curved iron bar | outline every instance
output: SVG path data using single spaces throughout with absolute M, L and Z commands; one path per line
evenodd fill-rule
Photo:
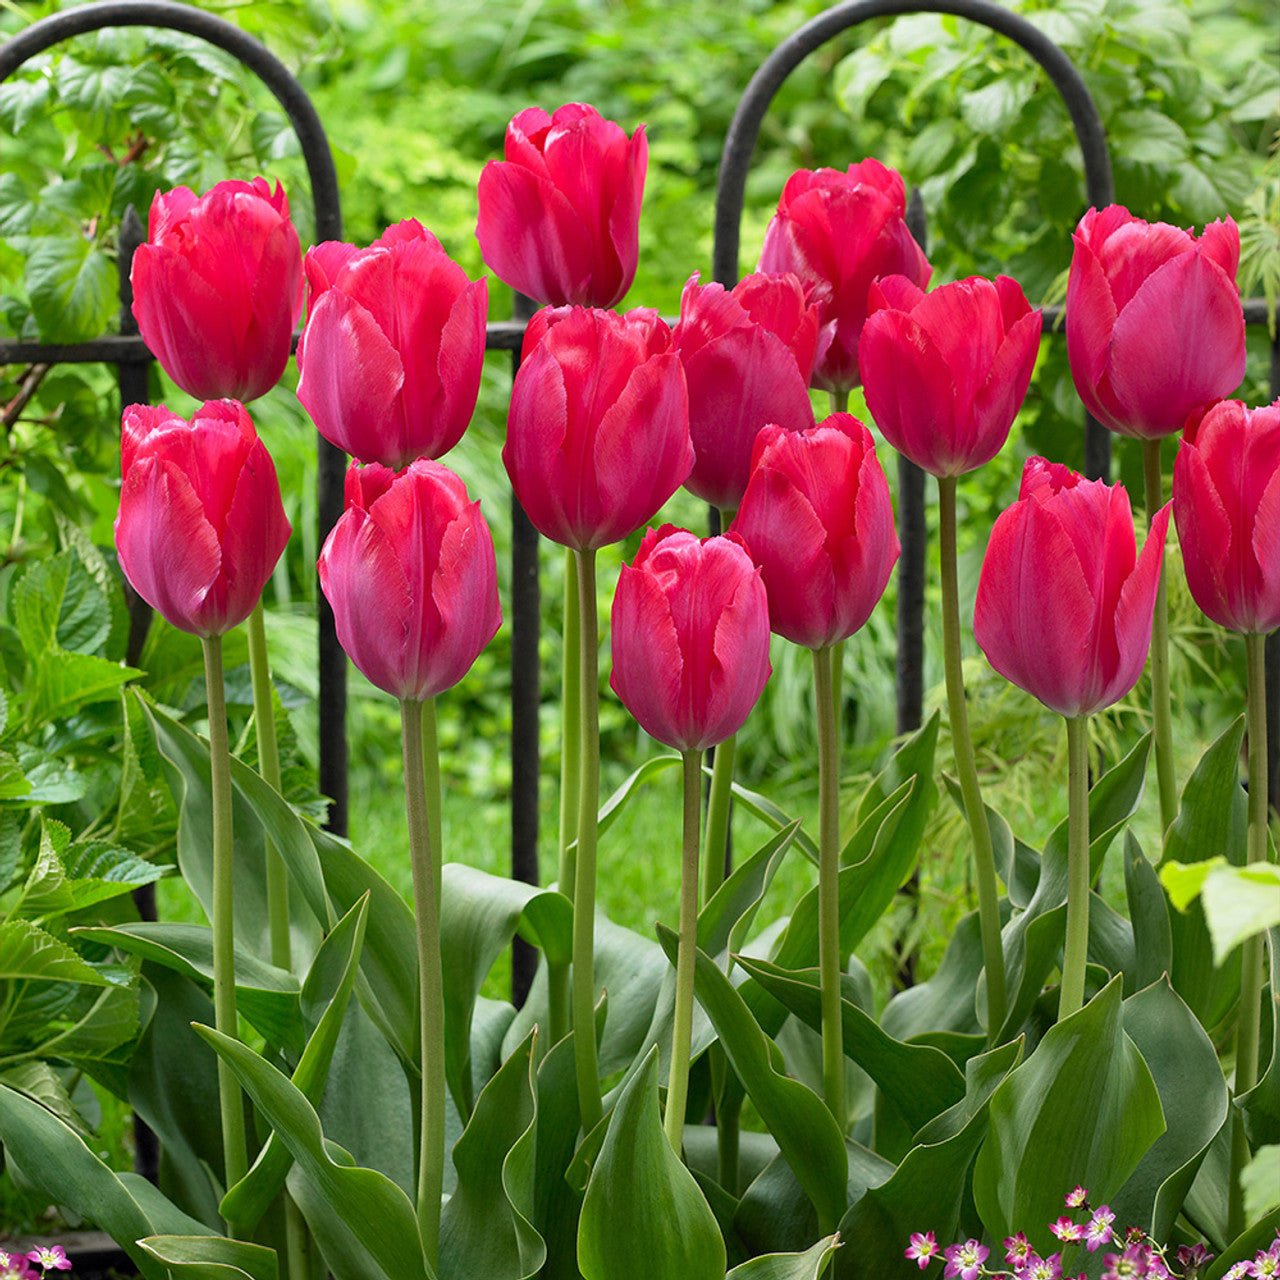
M 309 176 L 318 240 L 340 239 L 342 231 L 340 198 L 335 167 L 327 136 L 313 103 L 287 67 L 256 38 L 219 16 L 172 0 L 103 0 L 41 18 L 0 46 L 0 83 L 31 58 L 66 39 L 110 27 L 148 26 L 181 31 L 225 50 L 255 74 L 281 104 L 299 140 Z M 320 788 L 330 799 L 329 827 L 340 835 L 347 832 L 346 656 L 338 643 L 331 610 L 321 594 L 319 598 Z M 318 520 L 322 539 L 342 513 L 346 459 L 342 451 L 318 436 Z M 140 340 L 128 337 L 102 339 L 108 350 L 98 358 L 137 363 Z M 57 359 L 57 348 L 38 348 L 42 359 Z

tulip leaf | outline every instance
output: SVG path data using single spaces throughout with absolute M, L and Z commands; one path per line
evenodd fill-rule
M 741 995 L 711 958 L 698 949 L 695 962 L 695 988 L 698 1000 L 716 1029 L 728 1061 L 818 1212 L 819 1229 L 832 1229 L 845 1209 L 848 1163 L 842 1135 L 825 1103 L 805 1085 L 789 1077 L 783 1069 L 780 1050 L 753 1019 Z M 674 964 L 677 946 L 676 935 L 659 924 L 659 939 Z
M 1270 1051 L 1254 1088 L 1235 1100 L 1243 1115 L 1246 1133 L 1253 1147 L 1280 1143 L 1280 1013 L 1276 1012 L 1280 998 L 1280 928 L 1271 928 L 1267 936 L 1267 948 L 1269 959 L 1269 975 L 1268 1008 L 1271 1016 L 1263 1021 L 1264 1033 L 1268 1020 L 1270 1024 Z M 1261 1047 L 1266 1054 L 1265 1038 Z
M 716 1219 L 696 1183 L 667 1141 L 659 1115 L 657 1052 L 651 1049 L 641 1068 L 623 1090 L 611 1116 L 603 1144 L 586 1189 L 578 1233 L 578 1263 L 584 1280 L 632 1280 L 639 1266 L 651 1280 L 724 1280 L 726 1263 L 726 1250 Z
M 799 820 L 795 820 L 772 837 L 749 857 L 738 865 L 699 912 L 697 926 L 698 945 L 709 955 L 718 956 L 725 950 L 736 951 L 753 923 L 757 910 L 800 826 Z
M 218 1236 L 155 1235 L 138 1240 L 138 1246 L 171 1270 L 176 1280 L 277 1280 L 278 1266 L 276 1250 L 264 1246 Z
M 743 786 L 736 781 L 731 784 L 733 798 L 748 812 L 778 830 L 782 830 L 792 825 L 795 820 L 769 799 Z M 818 849 L 811 837 L 800 827 L 794 838 L 795 846 L 815 867 L 818 861 Z M 704 768 L 704 772 L 710 779 L 712 771 Z
M 1120 981 L 1117 977 L 1080 1010 L 1050 1028 L 1032 1055 L 1000 1085 L 990 1102 L 990 1133 L 978 1156 L 974 1174 L 974 1200 L 988 1233 L 996 1240 L 1023 1229 L 1042 1257 L 1054 1246 L 1046 1225 L 1059 1215 L 1065 1193 L 1078 1183 L 1087 1186 L 1097 1203 L 1109 1202 L 1165 1129 L 1158 1091 L 1142 1055 L 1124 1031 Z
M 681 765 L 682 757 L 678 754 L 664 754 L 646 760 L 622 782 L 598 809 L 598 835 L 603 835 L 621 815 L 625 806 L 641 786 L 662 772 Z
M 1228 1094 L 1214 1047 L 1192 1013 L 1172 988 L 1166 974 L 1156 982 L 1126 999 L 1123 1005 L 1123 1030 L 1137 1047 L 1153 1077 L 1167 1126 L 1163 1135 L 1150 1147 L 1121 1189 L 1108 1200 L 1118 1222 L 1140 1226 L 1154 1239 L 1167 1239 L 1209 1147 L 1228 1115 Z
M 535 1101 L 530 1078 L 532 1044 L 536 1033 L 531 1033 L 483 1088 L 466 1128 L 453 1147 L 452 1158 L 457 1171 L 456 1189 L 443 1209 L 440 1230 L 441 1276 L 484 1277 L 488 1280 L 527 1280 L 539 1271 L 546 1257 L 546 1247 L 532 1224 Z
M 1137 840 L 1130 831 L 1126 833 L 1124 859 L 1126 896 L 1133 933 L 1135 955 L 1134 986 L 1140 990 L 1149 986 L 1163 974 L 1172 971 L 1172 938 L 1168 906 L 1159 880 L 1153 868 L 1147 861 Z
M 971 912 L 956 925 L 938 968 L 930 979 L 898 994 L 888 1004 L 881 1019 L 881 1027 L 897 1040 L 906 1041 L 927 1033 L 950 1033 L 968 1036 L 975 1050 L 984 1044 L 975 1010 L 974 994 L 983 959 L 978 912 Z
M 428 1280 L 433 1275 L 421 1246 L 414 1208 L 404 1191 L 384 1175 L 374 1170 L 337 1162 L 335 1155 L 342 1154 L 325 1141 L 317 1115 L 302 1093 L 275 1068 L 243 1044 L 206 1026 L 196 1030 L 229 1065 L 271 1128 L 278 1133 L 295 1161 L 289 1187 L 337 1280 Z
M 903 784 L 917 778 L 923 781 L 908 816 L 908 826 L 898 837 L 905 841 L 918 841 L 923 833 L 924 825 L 937 802 L 938 794 L 933 778 L 935 754 L 940 722 L 940 712 L 935 711 L 926 723 L 903 741 L 884 768 L 870 783 L 860 800 L 855 814 L 853 834 L 840 855 L 843 864 L 860 862 L 867 856 L 887 813 L 886 803 L 900 793 Z
M 724 1280 L 819 1280 L 842 1243 L 838 1233 L 833 1233 L 816 1242 L 811 1248 L 800 1253 L 773 1253 L 755 1257 L 728 1272 Z
M 903 1280 L 920 1273 L 903 1255 L 903 1242 L 926 1221 L 940 1238 L 955 1238 L 966 1200 L 966 1173 L 987 1131 L 991 1098 L 1021 1060 L 1022 1042 L 1013 1042 L 971 1059 L 967 1065 L 965 1096 L 927 1125 L 891 1176 L 869 1187 L 851 1206 L 840 1223 L 840 1234 L 857 1245 L 838 1257 L 837 1275 L 858 1280 Z

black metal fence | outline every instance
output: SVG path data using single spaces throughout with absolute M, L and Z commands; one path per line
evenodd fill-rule
M 716 202 L 713 271 L 715 279 L 730 287 L 739 279 L 739 235 L 747 174 L 763 118 L 782 83 L 808 55 L 847 29 L 876 17 L 922 12 L 955 15 L 986 26 L 1021 46 L 1045 71 L 1068 109 L 1084 159 L 1086 203 L 1100 206 L 1113 202 L 1111 163 L 1101 119 L 1080 74 L 1062 49 L 1026 20 L 990 0 L 844 0 L 798 29 L 763 62 L 743 94 L 724 143 Z M 258 76 L 284 108 L 299 140 L 310 179 L 318 240 L 341 238 L 340 195 L 327 136 L 312 102 L 288 69 L 256 39 L 220 17 L 172 0 L 104 0 L 40 19 L 0 47 L 0 83 L 36 54 L 74 36 L 110 27 L 163 27 L 199 37 L 232 55 Z M 515 877 L 538 883 L 539 538 L 513 498 L 512 699 L 512 866 Z M 897 689 L 900 732 L 920 724 L 922 700 L 925 534 L 923 473 L 904 459 L 899 462 L 899 560 Z M 147 401 L 150 353 L 139 336 L 130 309 L 129 273 L 133 251 L 144 236 L 137 216 L 126 219 L 119 246 L 121 333 L 71 345 L 0 341 L 0 364 L 106 363 L 116 365 L 123 404 Z M 319 594 L 320 788 L 331 799 L 330 826 L 341 835 L 347 832 L 346 658 L 337 642 L 332 613 Z M 342 512 L 346 455 L 317 435 L 319 535 L 321 542 Z M 1280 645 L 1273 635 L 1267 645 L 1271 803 L 1280 797 Z M 488 323 L 486 347 L 518 353 L 530 306 L 517 296 L 515 319 Z M 1107 478 L 1110 470 L 1110 438 L 1104 427 L 1085 417 L 1085 469 L 1090 476 Z M 129 654 L 139 653 L 149 614 L 144 606 L 132 612 Z M 1247 299 L 1245 321 L 1253 327 L 1269 323 L 1264 299 Z M 923 245 L 926 231 L 922 206 L 917 197 L 908 213 L 913 232 Z M 517 1001 L 527 988 L 532 968 L 517 955 L 515 981 Z M 1280 343 L 1272 340 L 1271 392 L 1280 397 Z M 1045 311 L 1046 332 L 1060 332 L 1061 307 Z

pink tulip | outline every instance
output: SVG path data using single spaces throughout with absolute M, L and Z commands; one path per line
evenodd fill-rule
M 741 540 L 732 534 L 705 540 L 669 525 L 646 531 L 633 563 L 622 568 L 612 608 L 612 689 L 649 735 L 680 751 L 699 751 L 723 741 L 742 728 L 770 673 L 768 608 L 765 586 Z
M 539 304 L 613 307 L 628 293 L 638 262 L 638 224 L 648 159 L 648 143 L 642 126 L 629 138 L 618 124 L 604 119 L 589 105 L 570 102 L 549 115 L 538 107 L 518 113 L 507 127 L 504 162 L 488 162 L 481 174 L 478 189 L 479 214 L 477 232 L 484 261 L 503 281 Z
M 325 542 L 318 561 L 320 584 L 334 612 L 338 640 L 357 668 L 376 686 L 401 699 L 422 701 L 458 683 L 501 624 L 493 543 L 478 502 L 470 502 L 463 481 L 443 465 L 417 458 L 399 473 L 378 464 L 350 466 L 345 480 L 346 509 Z
M 1239 400 L 1224 400 L 1189 419 L 1175 464 L 1172 503 L 1189 589 L 1202 611 L 1221 626 L 1241 633 L 1267 633 L 1280 626 L 1280 400 L 1265 408 L 1249 409 Z
M 868 409 L 888 443 L 924 470 L 938 477 L 956 476 L 989 462 L 1002 449 L 1028 387 L 1042 335 L 1040 311 L 1031 309 L 1018 283 L 1003 275 L 992 282 L 977 276 L 947 284 L 927 295 L 904 277 L 892 276 L 870 285 L 870 314 L 859 343 L 859 366 Z
M 258 177 L 251 182 L 223 181 L 201 197 L 184 186 L 155 196 L 149 213 L 149 241 L 137 249 L 132 264 L 133 311 L 142 337 L 173 382 L 198 399 L 231 398 L 248 401 L 261 396 L 278 382 L 288 361 L 293 328 L 302 306 L 302 262 L 298 235 L 290 220 L 288 201 L 278 182 L 273 193 L 266 179 Z
M 123 573 L 140 596 L 177 628 L 205 637 L 223 635 L 249 616 L 287 543 L 291 529 L 284 512 L 274 465 L 243 406 L 232 399 L 206 402 L 189 422 L 161 406 L 133 405 L 124 409 L 121 445 L 122 487 L 115 527 L 117 553 Z
M 979 579 L 974 620 L 975 638 L 995 670 L 1066 718 L 1082 717 L 1116 702 L 1133 688 L 1147 658 L 1170 509 L 1167 504 L 1155 514 L 1142 554 L 1138 556 L 1129 498 L 1123 486 L 1087 480 L 1063 465 L 1032 457 L 1025 465 L 1019 499 L 996 519 Z
M 742 536 L 762 574 L 767 589 L 771 630 L 800 645 L 818 650 L 850 636 L 864 625 L 883 593 L 899 551 L 887 481 L 877 459 L 871 433 L 850 414 L 836 412 L 813 428 L 795 433 L 773 425 L 759 432 L 753 453 L 751 477 L 731 531 Z
M 842 171 L 830 169 L 796 171 L 785 184 L 776 213 L 766 231 L 758 270 L 774 273 L 793 272 L 821 304 L 824 329 L 823 344 L 812 378 L 813 385 L 832 391 L 848 390 L 859 382 L 858 341 L 867 316 L 869 288 L 876 277 L 901 274 L 923 289 L 932 269 L 905 224 L 905 186 L 901 175 L 871 157 Z
M 1076 231 L 1067 292 L 1066 328 L 1069 359 L 1077 391 L 1090 413 L 1111 430 L 1142 439 L 1158 439 L 1181 429 L 1190 412 L 1228 394 L 1240 384 L 1245 370 L 1245 326 L 1236 280 L 1240 249 L 1238 228 L 1230 218 L 1209 224 L 1200 237 L 1163 223 L 1149 224 L 1115 205 L 1085 213 Z
M 365 251 L 341 242 L 325 242 L 307 252 L 308 318 L 298 349 L 298 397 L 325 438 L 361 461 L 401 468 L 417 457 L 439 458 L 458 442 L 470 420 L 478 395 L 485 346 L 487 281 L 472 282 L 421 223 L 411 219 L 394 225 Z
M 538 311 L 526 329 L 521 366 L 514 381 L 503 460 L 519 500 L 534 525 L 546 538 L 582 551 L 619 541 L 644 525 L 686 480 L 693 463 L 685 379 L 678 355 L 671 348 L 671 333 L 653 310 L 635 310 L 622 314 L 576 307 Z
M 696 459 L 685 488 L 721 510 L 736 510 L 747 484 L 752 449 L 757 432 L 770 422 L 801 430 L 814 424 L 807 386 L 818 343 L 818 309 L 808 304 L 796 276 L 747 275 L 731 292 L 714 283 L 700 286 L 696 272 L 687 283 L 682 296 L 680 320 L 673 334 L 674 345 L 681 358 L 688 383 L 691 433 Z

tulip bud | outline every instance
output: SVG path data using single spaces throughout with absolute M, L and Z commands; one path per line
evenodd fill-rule
M 759 432 L 753 453 L 751 477 L 731 530 L 743 537 L 766 583 L 771 630 L 795 643 L 815 650 L 849 637 L 864 625 L 882 595 L 899 552 L 887 481 L 877 459 L 871 434 L 860 421 L 848 414 L 836 412 L 813 428 L 795 433 L 773 425 Z
M 266 179 L 258 177 L 251 182 L 223 181 L 199 198 L 185 186 L 154 196 L 149 215 L 149 241 L 136 250 L 131 269 L 134 314 L 142 337 L 173 382 L 198 399 L 231 398 L 249 402 L 267 392 L 281 377 L 289 358 L 293 328 L 302 306 L 302 267 L 299 240 L 289 216 L 288 200 L 278 182 L 273 193 Z
M 1163 223 L 1147 223 L 1115 205 L 1085 213 L 1075 233 L 1066 304 L 1067 349 L 1076 390 L 1089 412 L 1112 431 L 1142 439 L 1158 439 L 1180 430 L 1191 412 L 1233 392 L 1245 375 L 1245 325 L 1236 280 L 1240 249 L 1238 228 L 1230 218 L 1209 224 L 1200 237 Z
M 570 102 L 549 115 L 538 107 L 518 113 L 507 127 L 503 162 L 488 162 L 481 174 L 478 189 L 479 216 L 476 233 L 485 262 L 504 282 L 542 304 L 614 307 L 630 289 L 638 263 L 638 222 L 647 166 L 648 143 L 642 126 L 629 138 L 618 124 L 604 119 L 589 105 Z
M 133 405 L 125 408 L 122 424 L 122 485 L 114 537 L 121 569 L 137 593 L 177 628 L 205 637 L 223 635 L 250 616 L 287 543 L 291 529 L 284 512 L 274 465 L 242 404 L 229 400 L 206 402 L 189 422 L 161 406 Z
M 476 502 L 470 502 L 463 481 L 444 465 L 418 458 L 399 473 L 377 464 L 350 466 L 345 483 L 346 509 L 326 540 L 317 563 L 321 587 L 334 612 L 338 640 L 357 668 L 375 685 L 398 698 L 422 701 L 454 685 L 464 676 L 502 623 L 491 534 Z
M 1242 633 L 1267 633 L 1280 626 L 1280 400 L 1265 408 L 1249 409 L 1239 400 L 1224 400 L 1188 420 L 1174 470 L 1172 503 L 1189 589 L 1203 613 L 1223 627 Z
M 977 276 L 947 284 L 927 295 L 902 276 L 891 276 L 871 284 L 868 319 L 859 341 L 859 366 L 868 409 L 888 443 L 917 465 L 937 477 L 957 476 L 989 462 L 1002 449 L 1027 390 L 1039 348 L 1041 325 L 1040 311 L 1031 309 L 1018 283 L 1005 275 L 992 282 Z
M 693 463 L 685 377 L 668 329 L 653 310 L 636 310 L 623 314 L 575 307 L 538 311 L 526 331 L 521 366 L 514 380 L 503 460 L 520 503 L 539 532 L 562 545 L 584 551 L 619 541 L 644 525 L 686 480 Z
M 399 468 L 418 457 L 439 458 L 459 441 L 473 414 L 480 384 L 486 339 L 487 281 L 472 282 L 435 238 L 414 219 L 393 225 L 367 249 L 330 241 L 308 251 L 305 262 L 308 290 L 308 318 L 298 349 L 298 397 L 325 438 L 359 460 Z
M 975 638 L 996 671 L 1068 719 L 1088 715 L 1117 701 L 1134 687 L 1147 658 L 1170 509 L 1167 504 L 1154 515 L 1142 554 L 1138 556 L 1129 498 L 1123 486 L 1087 480 L 1063 465 L 1032 457 L 1025 465 L 1019 499 L 996 519 L 980 575 L 975 606 Z

